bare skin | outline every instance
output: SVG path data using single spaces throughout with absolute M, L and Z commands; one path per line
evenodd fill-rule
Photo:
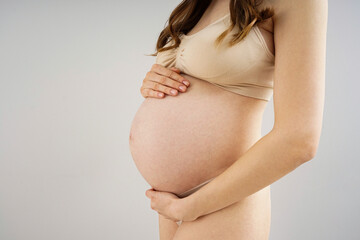
M 272 132 L 259 141 L 259 131 L 260 125 L 247 125 L 250 115 L 261 124 L 262 112 L 265 106 L 264 101 L 240 96 L 231 95 L 237 102 L 242 104 L 240 109 L 245 108 L 249 111 L 241 115 L 244 122 L 244 128 L 252 129 L 246 136 L 249 140 L 244 139 L 240 141 L 242 145 L 250 144 L 237 154 L 240 161 L 233 160 L 224 170 L 215 180 L 184 200 L 194 206 L 194 214 L 198 216 L 195 221 L 185 221 L 178 227 L 176 223 L 159 215 L 160 240 L 209 239 L 268 239 L 270 228 L 270 184 L 314 156 L 319 138 L 321 126 L 324 82 L 324 15 L 324 2 L 317 4 L 307 0 L 303 4 L 296 0 L 271 0 L 264 2 L 274 7 L 276 20 L 269 21 L 259 28 L 270 50 L 274 53 L 274 43 L 278 44 L 277 50 L 274 93 L 275 116 L 275 126 Z M 217 18 L 224 15 L 228 6 L 228 1 L 216 1 L 208 13 L 189 34 L 195 33 Z M 312 11 L 321 12 L 316 20 L 319 25 L 305 25 L 300 29 L 301 19 L 309 19 L 316 14 Z M 186 184 L 198 183 L 216 171 L 214 167 L 208 174 L 191 180 Z M 171 189 L 175 192 L 180 192 L 189 187 L 184 184 Z M 186 75 L 182 75 L 196 85 L 199 81 Z M 304 29 L 312 33 L 321 33 L 307 38 Z M 274 142 L 283 144 L 279 148 Z M 168 186 L 159 184 L 159 188 Z M 216 90 L 209 86 L 209 91 Z M 210 197 L 217 198 L 208 201 Z M 224 95 L 223 100 L 229 97 Z M 273 31 L 276 36 L 274 40 Z
M 171 68 L 172 74 L 158 66 L 149 71 L 147 77 L 152 79 L 144 82 L 141 91 L 142 95 L 147 98 L 162 98 L 174 97 L 179 98 L 181 94 L 198 95 L 216 95 L 218 99 L 215 100 L 218 104 L 219 109 L 228 103 L 232 102 L 233 109 L 227 109 L 228 114 L 236 112 L 236 115 L 228 116 L 224 115 L 219 121 L 224 125 L 224 119 L 234 119 L 232 126 L 233 135 L 225 136 L 229 139 L 234 139 L 235 136 L 244 136 L 234 146 L 222 140 L 224 145 L 230 146 L 226 149 L 227 153 L 218 151 L 219 159 L 218 164 L 207 168 L 208 172 L 202 171 L 205 175 L 191 178 L 187 182 L 192 185 L 185 184 L 178 190 L 172 186 L 171 189 L 162 189 L 180 193 L 220 173 L 251 147 L 261 136 L 260 134 L 262 115 L 267 102 L 257 99 L 234 94 L 218 88 L 201 80 L 179 72 L 176 68 Z M 233 205 L 233 206 L 213 214 L 211 218 L 207 217 L 203 217 L 202 223 L 198 224 L 194 222 L 183 222 L 180 228 L 191 234 L 194 229 L 199 232 L 208 232 L 209 225 L 216 224 L 220 226 L 219 221 L 221 220 L 222 225 L 216 233 L 218 238 L 226 233 L 229 237 L 242 236 L 256 236 L 256 239 L 267 239 L 270 229 L 270 187 L 258 193 Z M 204 16 L 199 22 L 188 34 L 189 35 L 197 32 L 228 12 L 228 1 L 213 1 Z M 180 227 L 174 221 L 170 220 L 159 214 L 159 228 L 160 240 L 168 240 L 173 239 Z M 274 54 L 273 36 L 271 31 L 273 22 L 268 20 L 265 25 L 259 26 L 270 51 Z M 173 81 L 164 84 L 161 80 L 161 76 L 169 76 Z M 189 167 L 195 171 L 204 165 L 199 161 L 199 167 L 195 167 L 193 160 Z M 217 112 L 215 104 L 211 104 L 209 111 Z M 225 126 L 217 131 L 223 135 L 226 130 Z M 180 86 L 190 87 L 186 91 L 180 90 Z M 183 168 L 177 171 L 188 172 L 192 170 Z M 192 226 L 192 231 L 186 230 L 188 225 Z M 206 113 L 206 107 L 203 106 L 201 111 Z M 172 94 L 170 89 L 175 89 L 176 93 Z M 188 154 L 193 158 L 199 158 L 192 154 Z M 188 105 L 185 98 L 183 101 L 184 105 Z M 188 116 L 185 110 L 180 111 Z M 163 92 L 163 96 L 156 95 Z M 169 127 L 164 126 L 164 129 L 169 129 Z M 189 84 L 183 84 L 185 80 Z M 184 178 L 180 182 L 185 183 Z M 229 153 L 234 156 L 230 158 Z M 161 189 L 161 185 L 156 188 Z M 229 161 L 225 162 L 226 157 Z M 160 143 L 156 145 L 164 145 Z M 201 143 L 206 146 L 206 143 Z

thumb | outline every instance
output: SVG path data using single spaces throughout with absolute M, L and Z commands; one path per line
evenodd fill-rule
M 148 189 L 147 191 L 146 189 L 145 195 L 149 198 L 153 197 L 155 194 L 154 190 L 152 189 Z

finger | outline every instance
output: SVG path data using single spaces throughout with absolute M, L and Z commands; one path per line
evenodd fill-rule
M 165 216 L 167 215 L 162 214 L 164 217 L 165 218 L 172 221 L 177 222 L 181 220 L 179 220 L 171 217 Z M 159 212 L 158 212 L 159 214 L 161 213 Z
M 151 200 L 150 205 L 151 209 L 157 211 L 158 211 L 154 202 L 152 201 Z
M 148 80 L 143 83 L 143 87 L 148 88 L 150 88 L 156 91 L 162 92 L 167 94 L 170 95 L 176 96 L 178 93 L 178 89 L 181 89 L 180 86 L 184 87 L 186 92 L 186 86 L 179 83 L 173 80 L 169 79 L 165 77 L 152 72 L 150 72 L 149 75 Z M 180 91 L 184 92 L 184 89 Z
M 166 77 L 174 80 L 180 83 L 182 83 L 188 86 L 190 83 L 189 81 L 179 74 L 167 68 L 166 68 L 159 64 L 154 64 L 152 67 L 151 71 L 152 71 L 160 75 L 162 75 Z
M 145 192 L 145 195 L 149 197 L 153 196 L 154 194 L 155 196 L 155 190 L 153 188 L 149 188 L 151 189 L 147 189 Z
M 174 67 L 171 67 L 170 69 L 177 72 L 178 73 L 182 72 L 178 69 Z
M 152 190 L 150 189 L 146 190 L 145 193 L 146 197 L 150 197 L 150 193 L 148 193 Z
M 150 71 L 146 74 L 145 80 L 144 78 L 143 83 L 144 84 L 140 87 L 149 88 L 159 92 L 163 92 L 164 94 L 173 95 L 173 96 L 177 95 L 178 88 L 179 89 L 181 89 L 180 86 L 183 86 L 186 92 L 186 86 L 179 83 L 173 80 L 167 78 L 154 72 Z M 166 84 L 171 85 L 173 86 L 171 87 L 167 86 Z M 159 86 L 159 85 L 163 85 L 164 86 Z
M 164 98 L 165 94 L 161 92 L 153 90 L 154 89 L 143 87 L 145 86 L 141 86 L 140 88 L 140 92 L 143 97 L 146 98 L 150 97 L 157 98 Z
M 148 88 L 141 87 L 140 91 L 143 97 L 145 98 L 149 97 L 160 98 L 164 98 L 165 94 L 162 92 L 156 91 L 152 89 Z
M 176 81 L 170 78 L 158 74 L 154 72 L 150 72 L 149 75 L 149 80 L 160 84 L 164 86 L 165 86 L 165 88 L 163 87 L 157 88 L 159 89 L 154 88 L 154 90 L 158 90 L 162 91 L 163 88 L 164 90 L 164 92 L 168 94 L 175 95 L 176 95 L 176 91 L 172 94 L 169 90 L 173 89 L 177 91 L 184 92 L 187 90 L 187 86 Z

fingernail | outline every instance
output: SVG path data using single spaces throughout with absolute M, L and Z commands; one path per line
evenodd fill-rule
M 182 82 L 187 86 L 189 86 L 189 82 L 185 80 Z
M 170 91 L 174 96 L 176 94 L 177 92 L 177 91 L 173 89 Z
M 186 89 L 186 88 L 187 87 L 183 86 L 178 87 L 183 91 L 187 90 Z

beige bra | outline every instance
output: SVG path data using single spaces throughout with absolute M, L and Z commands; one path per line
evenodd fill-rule
M 239 29 L 235 28 L 227 35 L 222 43 L 217 48 L 214 44 L 215 39 L 229 26 L 230 22 L 229 13 L 197 32 L 191 35 L 181 34 L 179 37 L 181 41 L 180 45 L 176 48 L 161 52 L 156 56 L 156 63 L 168 68 L 175 67 L 185 74 L 204 80 L 219 87 L 237 94 L 264 100 L 269 101 L 273 92 L 273 77 L 275 56 L 270 51 L 257 25 L 254 26 L 249 33 L 243 40 L 231 47 L 227 47 L 226 41 Z M 171 40 L 164 46 L 169 46 L 173 40 Z

